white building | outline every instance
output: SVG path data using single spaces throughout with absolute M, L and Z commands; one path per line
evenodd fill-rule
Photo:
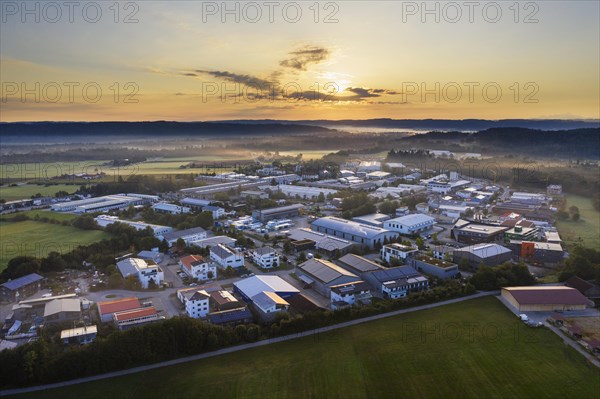
M 256 309 L 263 313 L 265 316 L 274 313 L 283 311 L 287 311 L 290 305 L 287 301 L 274 292 L 266 291 L 262 291 L 252 297 L 252 302 Z
M 208 200 L 192 198 L 185 198 L 180 201 L 182 205 L 190 207 L 192 209 L 197 210 L 201 210 L 203 206 L 204 207 L 210 205 L 212 201 Z
M 163 239 L 167 242 L 169 246 L 175 245 L 179 238 L 183 239 L 187 246 L 194 242 L 208 238 L 207 237 L 207 232 L 201 227 L 192 228 L 178 231 L 174 231 L 164 234 L 163 235 Z
M 392 243 L 394 244 L 384 245 L 381 250 L 380 255 L 381 259 L 389 263 L 391 263 L 394 258 L 403 260 L 412 254 L 418 252 L 417 248 L 410 246 L 403 245 L 396 243 Z
M 311 229 L 318 232 L 352 241 L 371 248 L 379 244 L 383 244 L 385 240 L 389 240 L 397 237 L 397 233 L 393 231 L 386 229 L 359 223 L 335 217 L 322 217 L 312 222 Z
M 230 246 L 235 246 L 236 240 L 227 236 L 214 236 L 212 237 L 206 238 L 198 240 L 190 241 L 189 245 L 193 245 L 202 248 L 206 248 L 216 246 L 219 244 Z
M 277 187 L 278 191 L 290 197 L 294 197 L 298 196 L 304 199 L 314 199 L 318 198 L 321 193 L 326 197 L 331 194 L 332 195 L 336 194 L 337 190 L 315 187 L 299 186 L 282 184 Z
M 177 294 L 178 298 L 181 300 L 185 307 L 186 313 L 189 317 L 194 318 L 203 318 L 209 313 L 210 309 L 209 304 L 210 296 L 205 290 L 189 289 L 185 289 L 183 290 L 179 290 Z
M 156 225 L 143 222 L 139 221 L 132 221 L 120 219 L 115 216 L 103 215 L 99 215 L 94 219 L 100 227 L 105 227 L 114 223 L 120 223 L 128 225 L 132 227 L 137 230 L 144 230 L 149 227 L 153 232 L 154 236 L 158 238 L 162 238 L 164 234 L 168 233 L 174 230 L 173 228 L 168 226 Z
M 210 206 L 205 206 L 202 208 L 202 212 L 210 212 L 212 215 L 213 219 L 218 219 L 224 215 L 225 211 L 225 209 L 217 206 L 212 206 L 208 205 Z
M 133 275 L 140 281 L 141 286 L 145 289 L 149 287 L 151 281 L 153 281 L 158 287 L 164 279 L 164 274 L 161 268 L 157 265 L 153 263 L 149 263 L 144 260 L 137 258 L 127 258 L 117 262 L 117 266 L 123 277 L 126 278 Z
M 362 304 L 366 304 L 370 303 L 372 297 L 369 286 L 366 282 L 362 281 L 353 282 L 336 285 L 330 287 L 330 298 L 332 311 L 348 305 Z
M 419 234 L 432 228 L 435 223 L 435 219 L 429 216 L 422 214 L 408 214 L 410 215 L 403 216 L 385 221 L 384 224 L 384 228 L 389 230 L 408 235 Z
M 181 268 L 189 277 L 197 279 L 203 281 L 212 280 L 217 278 L 217 267 L 215 263 L 211 262 L 207 262 L 202 256 L 196 255 L 190 255 L 184 257 L 179 260 L 179 264 Z
M 158 196 L 131 193 L 129 194 L 118 194 L 73 201 L 68 201 L 54 204 L 50 207 L 52 211 L 61 212 L 90 213 L 97 212 L 103 212 L 113 210 L 124 209 L 132 205 L 134 206 L 157 202 L 159 200 Z
M 271 247 L 263 247 L 252 250 L 251 255 L 253 260 L 255 264 L 262 268 L 268 269 L 270 268 L 279 267 L 280 263 L 280 257 L 278 253 Z
M 234 249 L 222 244 L 215 245 L 217 246 L 210 247 L 210 259 L 219 264 L 222 268 L 226 268 L 230 266 L 234 268 L 244 267 L 244 257 L 242 253 Z
M 364 172 L 368 173 L 371 172 L 380 171 L 381 169 L 381 162 L 377 161 L 362 161 L 358 167 L 358 171 L 360 172 Z
M 189 213 L 191 210 L 191 208 L 177 205 L 175 204 L 166 203 L 162 202 L 162 203 L 155 204 L 151 207 L 155 212 L 173 214 L 178 214 Z

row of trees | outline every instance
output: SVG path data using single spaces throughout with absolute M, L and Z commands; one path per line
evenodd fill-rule
M 482 264 L 469 280 L 469 281 L 477 290 L 496 290 L 508 286 L 519 286 L 530 285 L 534 283 L 535 279 L 529 271 L 526 265 L 522 264 L 515 264 L 508 262 L 496 267 L 489 267 Z
M 0 375 L 3 375 L 1 386 L 7 388 L 55 382 L 119 370 L 196 354 L 238 344 L 256 341 L 265 338 L 287 335 L 355 319 L 413 306 L 454 298 L 473 293 L 474 287 L 453 280 L 444 285 L 423 292 L 412 294 L 403 300 L 382 300 L 369 305 L 334 311 L 317 311 L 294 317 L 284 316 L 272 324 L 261 326 L 253 324 L 231 327 L 214 325 L 194 319 L 178 317 L 124 331 L 114 331 L 104 338 L 100 337 L 94 342 L 85 346 L 73 346 L 63 349 L 60 342 L 51 340 L 44 335 L 36 342 L 20 346 L 15 349 L 0 352 Z

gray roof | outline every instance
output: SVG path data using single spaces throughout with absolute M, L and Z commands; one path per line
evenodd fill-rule
M 262 247 L 254 249 L 253 252 L 257 253 L 259 255 L 264 255 L 276 252 L 274 248 L 267 246 L 263 247 Z
M 421 277 L 421 274 L 413 268 L 409 266 L 401 266 L 399 267 L 389 268 L 376 271 L 370 273 L 376 280 L 382 283 L 395 280 L 406 279 L 417 277 Z
M 342 294 L 357 293 L 364 291 L 370 291 L 370 287 L 366 282 L 362 281 L 356 281 L 354 282 L 346 283 L 333 286 L 330 287 L 332 291 Z
M 309 239 L 315 242 L 318 249 L 325 249 L 331 251 L 336 249 L 343 250 L 356 244 L 353 243 L 353 242 L 314 231 L 304 228 L 299 228 L 291 230 L 289 235 L 290 239 L 299 241 L 302 240 Z
M 298 293 L 300 291 L 277 275 L 258 275 L 235 282 L 234 284 L 238 289 L 248 297 L 251 298 L 260 292 L 267 291 L 277 293 L 290 292 Z
M 36 273 L 32 273 L 25 276 L 20 277 L 2 284 L 3 287 L 12 291 L 13 291 L 28 285 L 39 281 L 43 279 L 43 277 Z
M 338 259 L 338 262 L 343 263 L 344 267 L 346 265 L 351 268 L 361 273 L 383 269 L 384 267 L 370 260 L 357 255 L 351 254 L 347 254 L 342 257 Z
M 497 244 L 478 244 L 476 245 L 469 246 L 454 250 L 454 253 L 460 252 L 464 252 L 469 253 L 478 257 L 482 259 L 489 258 L 501 254 L 511 253 L 512 251 L 509 249 Z
M 188 291 L 183 291 L 182 294 L 187 300 L 195 301 L 210 298 L 210 296 L 206 291 L 202 290 L 186 290 Z
M 235 250 L 224 245 L 220 244 L 221 245 L 217 245 L 210 248 L 210 252 L 215 254 L 217 256 L 222 259 L 232 256 L 233 256 L 239 252 Z
M 435 221 L 435 219 L 429 216 L 422 214 L 410 214 L 403 216 L 388 220 L 387 223 L 396 223 L 410 227 L 416 227 L 429 225 Z
M 227 236 L 216 236 L 194 241 L 190 244 L 205 248 L 205 247 L 212 246 L 210 247 L 216 246 L 219 244 L 231 245 L 235 244 L 236 240 Z
M 46 304 L 44 310 L 44 317 L 46 317 L 57 313 L 64 312 L 81 312 L 81 303 L 79 299 L 56 299 Z
M 260 210 L 261 215 L 265 215 L 282 212 L 286 212 L 296 210 L 302 209 L 304 206 L 301 204 L 295 204 L 291 205 L 288 205 L 280 207 L 271 208 L 265 209 Z
M 372 239 L 376 238 L 379 234 L 390 232 L 389 230 L 355 222 L 335 217 L 323 217 L 316 220 L 311 225 L 341 232 L 363 238 Z
M 317 279 L 325 283 L 328 283 L 335 280 L 340 277 L 344 276 L 351 277 L 355 277 L 358 281 L 358 276 L 328 261 L 319 259 L 310 259 L 298 266 L 299 269 L 307 273 Z
M 176 239 L 185 237 L 186 236 L 194 235 L 200 233 L 206 232 L 205 228 L 199 227 L 195 227 L 193 228 L 183 230 L 175 231 L 174 231 L 162 234 L 163 238 L 168 241 Z

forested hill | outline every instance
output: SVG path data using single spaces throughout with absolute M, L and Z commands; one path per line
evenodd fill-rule
M 600 158 L 600 128 L 595 128 L 551 131 L 520 128 L 494 128 L 472 133 L 450 132 L 432 132 L 420 135 L 416 135 L 405 138 L 406 141 L 421 142 L 460 142 L 467 143 L 475 149 L 486 150 L 485 152 L 505 152 L 509 151 L 513 153 L 564 157 L 569 156 L 596 159 Z
M 250 135 L 329 133 L 333 131 L 325 127 L 286 123 L 285 122 L 268 124 L 249 124 L 222 122 L 182 122 L 156 121 L 154 122 L 28 122 L 0 123 L 0 136 L 4 137 L 55 136 L 65 137 L 80 136 L 164 136 L 196 136 Z

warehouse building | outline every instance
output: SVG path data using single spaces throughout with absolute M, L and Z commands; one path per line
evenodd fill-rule
M 300 210 L 304 208 L 304 206 L 300 204 L 294 204 L 290 205 L 253 211 L 252 216 L 255 219 L 263 223 L 275 219 L 287 219 L 299 216 Z
M 207 238 L 207 234 L 206 230 L 201 227 L 195 227 L 189 229 L 174 231 L 169 232 L 162 235 L 163 240 L 167 241 L 168 245 L 171 246 L 175 245 L 180 238 L 183 239 L 187 246 L 192 242 L 202 240 Z
M 273 275 L 257 275 L 233 283 L 235 293 L 239 294 L 246 302 L 251 303 L 253 297 L 262 292 L 271 292 L 275 293 L 280 297 L 287 300 L 300 292 L 300 291 L 288 283 L 280 277 Z
M 456 249 L 453 252 L 453 262 L 459 264 L 466 262 L 471 269 L 477 269 L 482 264 L 489 266 L 496 266 L 512 259 L 512 251 L 509 249 L 497 244 L 479 244 Z
M 81 305 L 80 299 L 74 298 L 65 298 L 63 299 L 55 299 L 45 304 L 44 311 L 44 323 L 48 324 L 59 323 L 66 323 L 78 321 L 82 318 Z
M 152 207 L 153 210 L 158 213 L 166 213 L 175 215 L 178 214 L 189 213 L 191 210 L 191 208 L 174 204 L 162 202 L 154 205 Z
M 311 287 L 324 296 L 330 298 L 330 288 L 336 285 L 358 281 L 360 278 L 355 274 L 348 271 L 341 267 L 336 265 L 329 261 L 320 259 L 310 259 L 296 267 L 296 274 L 298 278 L 304 282 L 307 287 Z
M 80 200 L 63 202 L 51 205 L 51 210 L 58 212 L 65 212 L 86 213 L 101 212 L 128 208 L 131 204 L 132 206 L 143 205 L 157 202 L 161 199 L 157 196 L 149 195 L 128 193 L 130 194 L 120 194 L 97 197 Z
M 591 302 L 576 289 L 564 286 L 528 286 L 526 287 L 508 287 L 502 288 L 501 297 L 507 302 L 516 310 L 520 312 L 531 311 L 563 311 L 584 310 Z
M 277 188 L 278 191 L 290 197 L 299 197 L 303 199 L 317 199 L 321 193 L 326 197 L 329 195 L 335 195 L 338 191 L 336 190 L 317 187 L 299 186 L 294 185 L 280 184 Z
M 364 215 L 352 218 L 352 220 L 358 223 L 365 224 L 373 226 L 382 228 L 385 221 L 389 220 L 390 216 L 380 213 L 376 213 L 372 214 Z
M 340 258 L 336 261 L 340 266 L 349 271 L 364 279 L 364 275 L 367 273 L 384 269 L 384 267 L 370 260 L 360 256 L 352 254 L 347 254 Z
M 397 233 L 389 230 L 335 217 L 323 217 L 314 221 L 311 225 L 311 230 L 352 241 L 367 247 L 373 248 L 377 245 L 382 245 L 386 242 L 397 237 Z
M 562 247 L 559 243 L 539 242 L 532 242 L 526 241 L 512 240 L 508 242 L 508 246 L 513 252 L 513 256 L 517 259 L 521 259 L 525 261 L 530 261 L 553 264 L 559 263 L 564 257 L 564 251 Z
M 456 241 L 467 244 L 473 244 L 484 243 L 499 242 L 503 241 L 504 234 L 510 227 L 508 226 L 492 225 L 472 223 L 466 220 L 461 219 L 456 222 L 451 231 L 451 237 L 455 239 Z
M 423 233 L 430 230 L 435 224 L 435 219 L 429 216 L 422 214 L 410 214 L 408 215 L 384 221 L 383 226 L 386 229 L 406 235 L 415 235 Z
M 5 301 L 12 302 L 32 295 L 39 291 L 43 277 L 36 273 L 32 273 L 25 276 L 20 277 L 2 284 L 0 287 L 0 300 Z
M 206 206 L 210 205 L 213 201 L 194 198 L 185 198 L 180 201 L 182 205 L 189 207 L 193 210 L 198 211 L 202 210 L 203 207 Z
M 321 233 L 305 228 L 298 228 L 290 231 L 288 236 L 292 245 L 296 252 L 314 249 L 325 254 L 331 256 L 336 255 L 342 255 L 350 251 L 356 244 L 356 243 Z
M 105 227 L 114 223 L 119 223 L 128 225 L 139 231 L 149 228 L 153 231 L 154 236 L 160 239 L 167 233 L 171 232 L 175 229 L 173 227 L 151 224 L 139 221 L 132 221 L 120 219 L 116 216 L 104 215 L 99 215 L 94 219 L 100 227 Z
M 102 322 L 109 322 L 113 320 L 113 314 L 119 312 L 135 309 L 141 308 L 141 304 L 138 298 L 134 297 L 130 297 L 109 301 L 98 302 L 97 307 L 101 323 Z
M 207 248 L 216 246 L 220 244 L 228 246 L 235 246 L 236 240 L 230 237 L 226 236 L 215 236 L 211 237 L 197 240 L 191 240 L 188 245 L 193 245 L 202 248 Z

